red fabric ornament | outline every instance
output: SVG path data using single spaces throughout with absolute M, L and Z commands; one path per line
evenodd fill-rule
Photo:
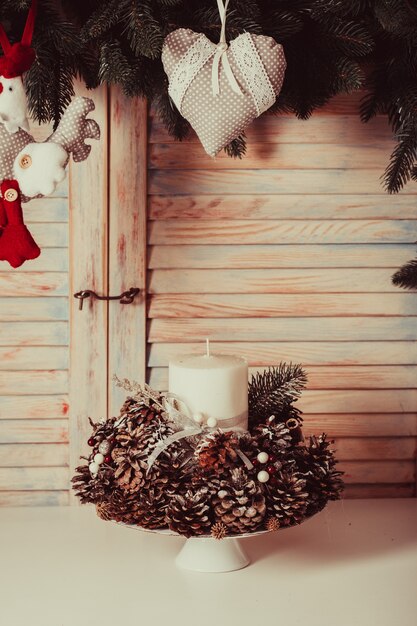
M 34 49 L 28 46 L 24 46 L 20 43 L 15 43 L 10 48 L 8 52 L 0 59 L 0 74 L 6 78 L 12 78 L 20 76 L 30 68 L 36 56 Z
M 37 258 L 40 254 L 40 250 L 24 223 L 18 183 L 14 180 L 5 180 L 0 184 L 0 189 L 3 197 L 2 202 L 7 219 L 7 223 L 4 228 L 0 240 L 0 260 L 8 261 L 11 266 L 15 268 L 20 266 L 27 260 Z
M 7 224 L 7 217 L 4 205 L 3 200 L 4 199 L 0 198 L 0 237 L 4 228 Z
M 6 32 L 0 23 L 0 44 L 5 55 L 0 59 L 0 74 L 6 78 L 13 78 L 20 76 L 30 68 L 35 59 L 36 54 L 31 45 L 34 29 L 37 10 L 37 0 L 32 0 L 32 4 L 30 8 L 21 41 L 10 45 Z

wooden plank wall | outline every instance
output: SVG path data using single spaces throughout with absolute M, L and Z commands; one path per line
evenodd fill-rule
M 187 143 L 173 143 L 158 120 L 151 115 L 148 152 L 148 269 L 148 351 L 149 383 L 158 388 L 167 388 L 167 362 L 175 354 L 202 351 L 204 338 L 209 336 L 215 349 L 247 356 L 252 372 L 283 360 L 303 363 L 309 373 L 309 385 L 299 405 L 305 412 L 305 432 L 326 432 L 333 436 L 347 484 L 346 497 L 394 497 L 415 495 L 415 468 L 417 425 L 417 295 L 394 288 L 389 280 L 395 268 L 414 256 L 417 233 L 417 184 L 411 182 L 399 196 L 386 196 L 379 181 L 393 145 L 384 117 L 362 126 L 357 116 L 358 96 L 339 98 L 305 123 L 289 116 L 261 118 L 248 130 L 249 150 L 243 160 L 231 160 L 222 154 L 214 160 L 206 156 L 194 135 Z
M 68 213 L 68 186 L 66 181 L 51 198 L 33 200 L 24 206 L 25 218 L 29 228 L 42 250 L 41 257 L 26 263 L 15 271 L 5 262 L 0 262 L 0 506 L 68 504 L 68 465 Z M 45 128 L 36 134 L 45 136 Z

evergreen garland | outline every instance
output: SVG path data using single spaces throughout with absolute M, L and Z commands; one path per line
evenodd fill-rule
M 363 87 L 365 94 L 361 108 L 361 119 L 366 122 L 377 114 L 386 114 L 397 142 L 383 177 L 386 191 L 396 193 L 411 179 L 417 180 L 417 4 L 411 0 L 236 0 L 230 3 L 227 24 L 227 36 L 230 40 L 245 31 L 271 36 L 283 45 L 288 63 L 283 88 L 270 113 L 289 112 L 304 120 L 338 93 L 348 93 Z M 54 121 L 55 127 L 73 94 L 73 79 L 78 76 L 92 89 L 101 83 L 120 84 L 127 95 L 145 97 L 151 101 L 171 134 L 181 140 L 189 132 L 189 125 L 172 105 L 167 93 L 167 81 L 160 58 L 163 41 L 168 33 L 180 27 L 190 28 L 218 42 L 220 21 L 215 0 L 44 0 L 40 0 L 33 44 L 37 52 L 37 60 L 27 74 L 26 83 L 31 113 L 40 122 Z M 30 0 L 2 0 L 0 7 L 0 18 L 13 42 L 20 39 Z M 241 157 L 245 154 L 245 139 L 242 135 L 225 149 L 230 156 Z M 416 273 L 407 285 L 416 285 Z M 411 263 L 407 270 L 415 273 L 415 264 Z

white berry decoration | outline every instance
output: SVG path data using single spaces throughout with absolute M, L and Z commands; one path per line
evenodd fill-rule
M 257 460 L 261 463 L 263 464 L 268 462 L 269 458 L 269 455 L 265 452 L 260 452 L 257 456 Z
M 102 464 L 104 462 L 104 458 L 103 454 L 99 453 L 96 453 L 94 457 L 94 463 L 96 463 L 98 465 Z
M 264 470 L 262 470 L 257 474 L 257 478 L 259 482 L 264 483 L 268 482 L 270 477 L 268 472 Z
M 108 454 L 110 451 L 111 446 L 109 441 L 107 440 L 103 440 L 99 445 L 99 452 L 103 454 L 104 455 Z
M 92 461 L 89 465 L 90 474 L 95 475 L 97 474 L 99 470 L 99 466 L 97 463 L 93 462 Z
M 204 418 L 203 413 L 199 412 L 195 414 L 194 414 L 193 418 L 196 423 L 200 424 L 203 422 Z
M 210 428 L 214 428 L 216 427 L 218 422 L 216 418 L 212 417 L 210 417 L 207 421 L 207 426 Z

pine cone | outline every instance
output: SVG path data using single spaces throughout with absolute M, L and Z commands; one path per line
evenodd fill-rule
M 128 494 L 127 492 L 116 488 L 108 498 L 108 499 L 101 502 L 96 505 L 96 511 L 98 516 L 102 519 L 106 521 L 112 520 L 128 524 L 135 524 L 138 505 L 137 498 Z
M 196 454 L 200 468 L 205 472 L 214 472 L 221 473 L 227 468 L 235 465 L 238 459 L 238 456 L 235 451 L 238 446 L 238 437 L 233 431 L 225 432 L 219 430 L 207 435 L 197 447 Z
M 309 494 L 306 490 L 306 482 L 298 473 L 288 473 L 282 472 L 272 480 L 266 484 L 267 504 L 268 516 L 277 518 L 280 527 L 293 525 L 301 522 L 305 516 Z
M 71 480 L 75 493 L 80 499 L 82 503 L 97 503 L 105 500 L 112 491 L 114 487 L 114 480 L 113 469 L 106 465 L 100 465 L 99 473 L 95 476 L 91 475 L 88 465 L 76 467 L 76 473 Z
M 133 398 L 129 396 L 126 400 L 121 409 L 119 419 L 125 417 L 127 421 L 136 426 L 149 423 L 157 416 L 157 417 L 161 418 L 162 410 L 159 406 L 153 403 L 145 404 L 143 400 Z
M 253 434 L 256 438 L 259 449 L 279 458 L 287 454 L 288 449 L 292 444 L 292 438 L 289 430 L 284 423 L 278 422 L 273 419 L 265 425 L 260 425 L 255 428 Z
M 306 480 L 306 486 L 309 493 L 309 499 L 306 514 L 308 516 L 312 515 L 323 509 L 329 500 L 335 500 L 339 499 L 344 486 L 341 476 L 344 474 L 335 468 L 337 462 L 330 447 L 330 443 L 327 439 L 325 433 L 319 437 L 314 436 L 310 437 L 309 446 L 294 449 L 294 455 L 295 461 L 300 472 Z
M 146 462 L 140 459 L 140 453 L 138 453 L 136 449 L 116 448 L 112 452 L 112 456 L 115 466 L 114 476 L 117 483 L 121 488 L 131 493 L 135 493 L 145 484 L 146 468 L 147 467 Z
M 227 529 L 223 522 L 216 522 L 211 528 L 211 536 L 219 541 L 227 536 Z
M 169 499 L 165 491 L 154 485 L 151 485 L 140 493 L 139 499 L 137 501 L 137 508 L 135 512 L 135 523 L 142 527 L 152 529 L 161 529 L 167 527 L 166 513 L 169 501 Z
M 266 522 L 266 526 L 265 524 L 266 529 L 270 532 L 274 532 L 280 529 L 280 523 L 277 517 L 269 517 Z
M 254 480 L 250 479 L 243 469 L 239 468 L 232 471 L 230 479 L 222 481 L 221 488 L 217 494 L 213 499 L 213 505 L 216 517 L 216 521 L 222 522 L 227 528 L 229 533 L 239 534 L 256 530 L 262 523 L 266 510 L 265 499 L 259 486 Z
M 151 482 L 159 488 L 164 489 L 168 497 L 177 494 L 183 494 L 190 488 L 194 467 L 192 451 L 181 442 L 175 442 L 167 448 L 157 458 L 149 473 L 148 478 Z
M 205 535 L 210 535 L 211 521 L 209 516 L 210 508 L 208 502 L 208 492 L 204 488 L 195 492 L 189 491 L 183 496 L 177 495 L 172 497 L 167 510 L 167 520 L 170 529 L 179 534 L 187 537 Z

